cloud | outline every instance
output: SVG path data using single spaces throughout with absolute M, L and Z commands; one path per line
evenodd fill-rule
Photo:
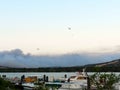
M 6 51 L 1 51 L 0 54 L 0 66 L 15 67 L 25 67 L 27 68 L 32 67 L 36 68 L 34 67 L 57 67 L 55 66 L 59 67 L 60 65 L 60 67 L 64 66 L 68 67 L 66 66 L 78 66 L 87 64 L 98 63 L 112 60 L 120 58 L 120 53 L 111 53 L 97 54 L 96 56 L 96 53 L 83 53 L 77 54 L 79 53 L 68 54 L 62 55 L 58 55 L 54 56 L 56 55 L 51 56 L 47 55 L 37 55 L 25 54 L 19 49 L 14 49 L 16 50 Z
M 119 53 L 120 49 L 120 45 L 114 45 L 116 46 L 109 47 L 105 47 L 97 49 L 96 52 L 103 53 Z

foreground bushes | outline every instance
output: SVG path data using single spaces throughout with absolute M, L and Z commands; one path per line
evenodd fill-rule
M 0 90 L 15 90 L 14 85 L 10 83 L 10 82 L 5 80 L 2 78 L 0 78 Z
M 91 83 L 93 85 L 98 89 L 96 90 L 114 90 L 114 89 L 113 85 L 118 82 L 120 81 L 120 75 L 116 75 L 113 73 L 109 73 L 111 74 L 98 72 L 94 74 L 90 77 Z

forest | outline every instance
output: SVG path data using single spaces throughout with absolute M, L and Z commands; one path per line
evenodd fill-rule
M 76 66 L 74 67 L 47 67 L 33 68 L 0 68 L 0 72 L 73 72 L 82 71 L 83 68 L 87 69 L 86 70 L 86 72 L 97 72 L 99 70 L 101 72 L 120 72 L 120 66 L 114 67 L 116 66 L 111 66 L 107 67 L 105 66 L 101 67 L 91 66 Z

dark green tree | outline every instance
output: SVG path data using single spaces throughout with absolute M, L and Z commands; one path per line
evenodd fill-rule
M 14 85 L 13 85 L 8 81 L 7 81 L 2 78 L 0 78 L 0 90 L 7 90 L 9 87 L 9 90 L 15 90 Z
M 98 90 L 114 90 L 114 89 L 113 85 L 118 82 L 119 82 L 120 78 L 120 75 L 117 75 L 113 73 L 108 73 L 110 74 L 106 73 L 96 72 L 95 74 L 91 75 L 90 80 L 91 80 L 91 84 L 94 85 L 97 89 Z

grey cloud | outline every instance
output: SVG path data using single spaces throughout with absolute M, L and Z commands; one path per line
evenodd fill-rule
M 84 53 L 80 54 L 76 53 L 72 54 L 58 55 L 54 56 L 56 55 L 51 56 L 47 55 L 42 55 L 36 56 L 38 55 L 24 54 L 20 49 L 16 49 L 14 50 L 8 51 L 4 51 L 0 52 L 0 66 L 17 67 L 27 67 L 25 68 L 34 67 L 49 67 L 62 66 L 60 67 L 65 66 L 78 66 L 87 64 L 98 63 L 112 60 L 120 58 L 120 53 L 108 53 L 100 54 L 96 56 L 95 54 L 86 53 L 86 54 Z

